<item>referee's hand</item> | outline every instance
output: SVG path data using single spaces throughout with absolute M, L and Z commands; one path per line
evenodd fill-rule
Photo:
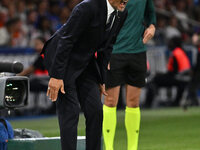
M 100 89 L 101 95 L 104 94 L 102 95 L 108 96 L 108 95 L 105 89 L 105 84 L 101 85 L 100 83 Z
M 143 37 L 143 43 L 145 44 L 151 39 L 152 39 L 155 33 L 155 29 L 156 30 L 154 25 L 152 23 L 145 31 Z
M 62 79 L 50 78 L 47 91 L 47 96 L 49 96 L 49 97 L 52 101 L 53 102 L 57 100 L 57 98 L 59 90 L 64 94 L 65 94 L 64 88 L 64 84 Z

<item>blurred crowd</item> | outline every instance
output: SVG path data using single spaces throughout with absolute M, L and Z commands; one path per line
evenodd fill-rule
M 172 38 L 172 37 L 177 36 L 181 37 L 184 42 L 189 44 L 193 43 L 192 42 L 191 38 L 194 33 L 200 33 L 200 1 L 198 0 L 154 0 L 155 5 L 157 14 L 157 29 L 156 34 L 154 40 L 155 40 L 155 44 L 159 45 L 164 44 Z
M 35 38 L 41 36 L 47 40 L 52 34 L 64 24 L 69 17 L 72 10 L 74 6 L 82 0 L 24 0 L 0 0 L 0 46 L 23 47 L 33 47 Z
M 43 36 L 46 40 L 58 29 L 66 22 L 74 6 L 83 0 L 18 0 L 0 0 L 0 46 L 23 47 L 33 47 L 33 39 L 39 36 Z M 166 42 L 174 36 L 180 36 L 185 43 L 191 43 L 191 38 L 194 33 L 200 33 L 200 0 L 154 0 L 155 5 L 157 14 L 157 29 L 156 34 L 154 38 L 149 44 L 156 45 L 161 45 L 166 44 Z

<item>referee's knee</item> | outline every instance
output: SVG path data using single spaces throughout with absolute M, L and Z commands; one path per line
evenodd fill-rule
M 105 97 L 104 105 L 108 106 L 109 107 L 116 107 L 117 105 L 117 100 L 113 97 L 108 95 L 108 96 Z
M 127 106 L 132 108 L 136 108 L 139 107 L 139 97 L 135 98 L 127 99 Z

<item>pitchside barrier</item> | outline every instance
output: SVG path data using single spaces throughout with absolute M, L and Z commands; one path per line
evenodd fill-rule
M 60 137 L 52 137 L 48 138 L 46 137 L 44 138 L 26 138 L 10 140 L 8 142 L 8 150 L 61 150 Z M 77 150 L 85 150 L 85 136 L 78 136 L 77 139 Z

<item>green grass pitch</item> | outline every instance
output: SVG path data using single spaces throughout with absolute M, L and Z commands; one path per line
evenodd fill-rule
M 200 108 L 196 107 L 191 108 L 184 112 L 181 108 L 170 108 L 162 109 L 146 110 L 142 110 L 141 115 L 141 124 L 139 142 L 139 150 L 200 150 Z M 48 136 L 50 137 L 55 136 L 59 136 L 59 133 L 57 119 L 56 117 L 50 117 L 48 118 L 36 119 L 26 120 L 22 120 L 10 121 L 14 129 L 15 128 L 26 128 L 40 131 L 44 136 Z M 115 138 L 115 142 L 114 146 L 115 150 L 126 150 L 126 134 L 124 124 L 124 111 L 118 111 L 118 121 L 116 134 Z M 85 131 L 84 118 L 81 113 L 80 118 L 78 132 L 79 135 L 85 135 Z

